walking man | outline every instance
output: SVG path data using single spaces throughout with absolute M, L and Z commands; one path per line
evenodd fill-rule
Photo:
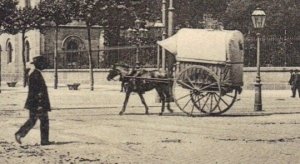
M 294 85 L 295 75 L 295 71 L 294 70 L 290 70 L 290 74 L 289 85 L 291 85 L 292 96 L 290 96 L 294 98 L 295 96 L 296 91 Z
M 28 83 L 28 94 L 26 102 L 24 108 L 29 110 L 29 118 L 25 123 L 15 134 L 15 138 L 18 143 L 21 144 L 21 138 L 25 137 L 29 131 L 33 128 L 38 118 L 40 121 L 40 129 L 41 145 L 47 145 L 51 144 L 49 141 L 49 122 L 48 113 L 51 109 L 50 104 L 47 88 L 43 77 L 41 71 L 46 68 L 46 59 L 42 56 L 38 56 L 33 58 L 33 62 L 32 63 L 35 67 L 34 69 L 29 72 Z
M 293 71 L 295 72 L 294 74 L 294 78 L 292 80 L 292 84 L 291 82 L 292 86 L 292 96 L 290 96 L 294 98 L 296 95 L 297 89 L 298 91 L 298 95 L 300 98 L 300 73 L 299 75 L 298 70 Z

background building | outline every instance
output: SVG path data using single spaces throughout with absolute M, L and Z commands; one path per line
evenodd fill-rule
M 78 57 L 79 53 L 75 51 L 86 51 L 88 42 L 87 37 L 87 31 L 84 22 L 78 21 L 73 21 L 72 23 L 59 27 L 58 38 L 58 52 L 67 51 L 69 53 L 60 53 L 57 60 L 62 60 L 64 64 L 58 65 L 59 68 L 68 68 L 75 65 L 84 58 L 84 56 Z M 22 78 L 22 42 L 21 33 L 16 35 L 4 34 L 0 35 L 1 60 L 2 76 L 3 81 L 20 81 Z M 47 57 L 51 68 L 51 64 L 53 64 L 53 59 L 55 40 L 55 32 L 54 28 L 50 28 L 41 32 L 38 30 L 33 30 L 26 32 L 25 37 L 25 55 L 26 65 L 30 68 L 30 62 L 32 58 L 39 55 L 43 55 Z M 92 28 L 91 33 L 92 45 L 92 49 L 97 49 L 103 45 L 103 39 L 100 39 L 103 35 L 101 27 L 97 26 Z M 41 0 L 19 0 L 19 6 L 22 7 L 30 5 L 30 6 L 34 6 L 38 4 Z M 87 53 L 79 55 L 86 55 L 86 58 L 88 58 Z

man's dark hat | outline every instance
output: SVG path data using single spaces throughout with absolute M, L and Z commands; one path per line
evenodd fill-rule
M 32 64 L 44 62 L 46 62 L 46 58 L 42 56 L 35 56 L 37 57 L 33 57 L 33 61 L 30 63 Z

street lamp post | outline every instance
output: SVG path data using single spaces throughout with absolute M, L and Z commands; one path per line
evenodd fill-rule
M 173 0 L 170 0 L 169 3 L 169 7 L 168 11 L 169 9 L 168 18 L 168 35 L 169 37 L 172 36 L 172 35 L 174 31 L 173 32 L 174 28 L 173 30 L 174 22 L 173 23 L 174 15 L 174 11 L 175 9 L 173 5 Z
M 140 48 L 143 42 L 148 36 L 148 30 L 144 28 L 142 28 L 142 24 L 145 23 L 139 19 L 138 18 L 135 22 L 135 26 L 136 27 L 127 29 L 127 32 L 125 36 L 129 41 L 131 43 L 136 45 L 136 51 L 135 62 L 135 66 L 139 65 L 139 58 Z
M 162 36 L 165 28 L 165 26 L 161 21 L 159 18 L 154 24 L 154 26 L 153 26 L 155 29 L 155 39 L 158 39 L 160 36 L 162 40 L 166 39 Z M 157 46 L 157 69 L 160 69 L 160 48 L 161 47 Z M 165 58 L 165 54 L 164 55 L 163 53 L 165 53 L 164 50 L 163 48 L 162 50 L 162 55 L 163 57 L 164 58 Z M 163 71 L 165 68 L 166 67 L 163 67 Z
M 257 35 L 257 74 L 255 84 L 255 97 L 254 110 L 257 111 L 262 111 L 262 102 L 261 89 L 260 66 L 260 32 L 258 31 L 256 35 Z M 255 29 L 260 30 L 264 27 L 266 15 L 264 11 L 259 8 L 257 8 L 257 9 L 253 11 L 251 18 Z
M 167 28 L 166 30 L 167 24 L 167 17 L 166 13 L 167 15 L 166 2 L 167 4 L 166 0 L 162 0 L 162 22 L 164 26 L 163 28 L 162 39 L 163 40 L 167 38 L 167 30 L 166 32 Z M 166 56 L 166 51 L 163 47 L 162 49 L 162 70 L 166 70 L 166 60 L 165 62 Z

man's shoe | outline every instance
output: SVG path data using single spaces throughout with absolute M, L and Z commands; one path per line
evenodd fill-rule
M 41 144 L 42 146 L 54 144 L 54 142 L 46 141 L 45 142 L 41 142 Z
M 15 134 L 15 139 L 17 143 L 22 144 L 21 140 L 21 136 L 19 134 Z

